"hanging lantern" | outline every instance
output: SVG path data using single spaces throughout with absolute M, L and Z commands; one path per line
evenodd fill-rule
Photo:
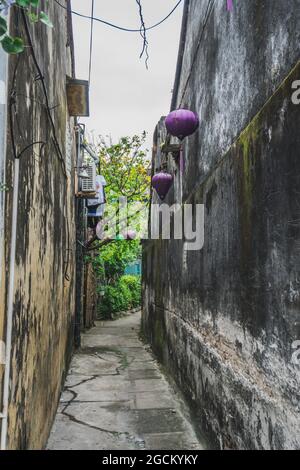
M 126 240 L 130 240 L 131 241 L 135 240 L 137 235 L 135 231 L 133 230 L 128 230 L 125 234 L 124 232 L 124 237 Z
M 232 11 L 233 9 L 233 0 L 227 0 L 227 9 L 228 11 Z
M 158 194 L 161 200 L 164 200 L 171 187 L 173 183 L 173 177 L 170 173 L 163 172 L 156 174 L 152 179 L 152 185 Z
M 192 135 L 197 129 L 199 125 L 199 118 L 197 114 L 191 111 L 183 109 L 179 109 L 170 113 L 167 117 L 165 121 L 166 127 L 169 133 L 170 134 L 182 140 L 186 137 Z
M 117 240 L 115 241 L 123 241 L 124 240 L 124 236 L 122 234 L 118 234 L 115 239 Z

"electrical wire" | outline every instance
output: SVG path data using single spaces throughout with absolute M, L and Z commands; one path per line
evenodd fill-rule
M 91 18 L 92 17 L 88 15 L 80 14 L 79 12 L 72 10 L 70 10 L 71 13 L 76 16 L 91 20 L 92 19 L 97 22 L 99 22 L 106 25 L 122 31 L 135 33 L 139 33 L 142 31 L 139 29 L 132 29 L 124 27 L 119 26 L 107 21 L 100 18 L 95 17 Z M 177 9 L 182 2 L 184 0 L 179 0 L 172 10 L 171 10 L 169 14 L 157 23 L 149 27 L 145 28 L 145 32 L 153 29 L 159 26 L 169 19 L 172 15 Z M 68 11 L 68 7 L 65 6 L 61 4 L 58 0 L 54 0 L 60 7 Z
M 17 71 L 19 66 L 20 60 L 20 55 L 18 55 L 15 65 L 13 73 L 12 82 L 10 93 L 9 108 L 8 106 L 9 114 L 10 130 L 10 134 L 14 159 L 18 159 L 17 149 L 15 141 L 15 136 L 13 122 L 13 107 L 15 106 L 16 100 L 15 94 L 16 94 L 15 88 L 16 86 Z
M 141 23 L 140 34 L 143 40 L 143 46 L 142 51 L 140 55 L 140 60 L 143 56 L 145 52 L 146 57 L 145 62 L 146 67 L 148 70 L 148 63 L 149 57 L 148 48 L 148 44 L 146 28 L 144 19 L 143 15 L 143 11 L 142 7 L 141 2 L 140 0 L 136 0 L 136 2 L 139 8 L 139 14 Z
M 21 13 L 26 35 L 29 47 L 34 64 L 38 74 L 35 80 L 41 83 L 45 101 L 45 106 L 47 115 L 50 125 L 52 133 L 52 139 L 56 152 L 58 159 L 61 164 L 64 176 L 66 179 L 68 178 L 65 161 L 63 155 L 57 136 L 54 121 L 51 114 L 51 110 L 49 102 L 49 98 L 46 86 L 45 79 L 40 66 L 37 59 L 34 48 L 30 32 L 28 25 L 26 16 L 24 10 Z M 67 246 L 66 250 L 67 256 L 65 262 L 65 266 L 64 277 L 67 282 L 71 281 L 68 273 L 69 269 L 70 259 L 70 252 L 72 251 L 70 248 L 70 229 L 68 215 L 65 216 L 66 222 L 66 240 Z M 40 151 L 40 155 L 44 147 L 43 142 Z
M 27 19 L 24 11 L 21 11 L 24 26 L 26 35 L 34 64 L 37 70 L 38 74 L 38 78 L 41 82 L 44 95 L 45 99 L 45 105 L 48 118 L 52 130 L 53 140 L 57 155 L 62 167 L 65 178 L 67 179 L 66 167 L 63 155 L 57 138 L 55 125 L 51 113 L 51 109 L 49 103 L 49 99 L 44 77 L 36 56 L 30 32 L 28 26 Z
M 91 13 L 91 24 L 90 41 L 90 45 L 89 64 L 89 86 L 91 82 L 92 63 L 93 49 L 93 39 L 94 21 L 94 9 L 95 3 L 94 5 L 94 0 L 92 0 Z
M 14 69 L 11 88 L 10 92 L 9 109 L 9 113 L 10 131 L 12 146 L 13 154 L 15 159 L 20 159 L 23 155 L 28 150 L 32 148 L 36 145 L 40 145 L 39 154 L 41 154 L 47 142 L 41 141 L 35 141 L 31 143 L 26 145 L 20 152 L 17 152 L 17 148 L 15 138 L 14 126 L 13 117 L 13 107 L 14 109 L 14 116 L 17 124 L 19 136 L 23 138 L 22 134 L 21 127 L 17 118 L 18 115 L 16 107 L 17 105 L 17 99 L 16 101 L 17 96 L 24 96 L 28 99 L 32 99 L 25 95 L 20 94 L 16 92 L 16 83 L 17 73 L 20 61 L 20 55 L 19 55 L 16 62 Z M 31 101 L 37 102 L 35 99 Z

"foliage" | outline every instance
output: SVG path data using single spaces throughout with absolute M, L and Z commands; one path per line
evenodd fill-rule
M 99 153 L 101 164 L 101 174 L 103 174 L 108 184 L 108 191 L 107 195 L 110 202 L 117 201 L 120 196 L 126 197 L 130 202 L 137 201 L 145 202 L 148 198 L 148 191 L 150 183 L 150 178 L 148 175 L 149 162 L 146 151 L 142 148 L 145 142 L 146 136 L 145 132 L 140 136 L 136 135 L 132 137 L 122 137 L 117 144 L 108 143 L 103 139 L 100 140 L 99 149 Z
M 31 23 L 41 22 L 45 24 L 50 27 L 53 26 L 47 14 L 39 9 L 40 4 L 40 0 L 0 0 L 0 39 L 1 45 L 5 52 L 9 54 L 18 54 L 24 51 L 25 46 L 23 38 L 15 37 L 11 37 L 8 33 L 8 29 L 7 20 L 5 17 L 8 13 L 9 8 L 13 7 L 19 8 L 25 11 Z
M 0 183 L 0 191 L 3 192 L 8 191 L 8 188 L 6 184 Z
M 101 318 L 112 318 L 114 313 L 119 313 L 123 311 L 127 311 L 132 308 L 136 308 L 140 305 L 141 301 L 141 281 L 140 277 L 124 275 L 113 285 L 107 285 L 105 288 L 105 293 L 101 305 Z
M 140 276 L 126 275 L 124 275 L 120 280 L 120 284 L 127 287 L 128 288 L 131 294 L 131 307 L 134 308 L 139 307 L 141 303 L 141 280 Z
M 97 257 L 92 258 L 93 267 L 99 280 L 99 291 L 104 287 L 105 293 L 101 303 L 101 315 L 107 317 L 114 313 L 127 310 L 140 304 L 141 296 L 140 279 L 134 276 L 124 276 L 124 272 L 127 265 L 141 257 L 141 245 L 139 240 L 122 240 L 121 234 L 123 230 L 121 216 L 118 212 L 119 206 L 119 197 L 127 197 L 127 204 L 139 203 L 145 208 L 149 202 L 149 189 L 150 185 L 149 168 L 149 161 L 147 157 L 147 151 L 143 149 L 146 137 L 146 132 L 142 136 L 122 137 L 116 145 L 101 138 L 98 147 L 98 151 L 100 159 L 100 166 L 99 171 L 106 181 L 106 199 L 116 218 L 118 236 L 116 240 L 110 241 L 106 244 L 100 244 L 99 253 Z M 135 215 L 129 215 L 129 225 L 133 224 Z M 105 216 L 105 221 L 110 217 L 110 213 L 107 209 Z
M 104 176 L 107 184 L 105 189 L 107 202 L 103 226 L 103 243 L 95 245 L 100 247 L 107 242 L 109 238 L 120 240 L 126 238 L 126 234 L 128 230 L 133 230 L 139 233 L 143 233 L 147 227 L 147 208 L 149 204 L 150 184 L 149 167 L 150 163 L 147 156 L 147 150 L 143 149 L 145 142 L 146 134 L 145 132 L 140 136 L 136 135 L 132 137 L 123 137 L 115 144 L 100 137 L 100 141 L 97 148 L 99 155 L 99 173 Z
M 99 256 L 95 259 L 100 261 L 105 270 L 105 274 L 107 282 L 110 283 L 114 282 L 121 276 L 122 276 L 126 267 L 129 263 L 138 259 L 141 255 L 141 246 L 139 241 L 116 241 L 113 243 L 109 244 L 102 248 Z
M 105 275 L 104 290 L 104 296 L 101 303 L 100 311 L 103 318 L 111 318 L 112 314 L 131 309 L 139 306 L 141 301 L 141 282 L 139 276 L 124 275 L 124 270 L 128 263 L 137 259 L 141 256 L 141 246 L 139 241 L 120 241 L 109 244 L 102 248 L 99 256 L 94 259 L 94 267 L 102 279 L 99 286 L 100 290 Z

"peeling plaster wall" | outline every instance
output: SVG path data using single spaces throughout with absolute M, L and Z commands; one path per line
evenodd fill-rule
M 45 98 L 29 48 L 21 55 L 10 59 L 10 86 L 13 82 L 12 77 L 16 70 L 16 86 L 12 90 L 15 104 L 12 108 L 14 138 L 18 152 L 33 142 L 45 142 L 44 146 L 34 145 L 23 154 L 20 161 L 20 178 L 13 329 L 13 338 L 8 435 L 8 449 L 41 449 L 46 443 L 58 404 L 62 381 L 66 373 L 73 346 L 75 302 L 75 250 L 76 242 L 74 180 L 74 174 L 69 169 L 66 180 L 53 141 L 53 135 L 45 107 Z M 68 116 L 66 97 L 66 77 L 73 74 L 72 52 L 66 12 L 53 2 L 42 5 L 54 24 L 53 29 L 41 24 L 30 26 L 36 56 L 44 75 L 57 136 L 67 168 L 74 167 L 76 159 L 74 132 L 74 119 Z M 7 192 L 5 227 L 5 244 L 6 266 L 10 265 L 9 258 L 12 194 L 11 190 Z M 8 148 L 6 174 L 7 184 L 11 187 L 13 180 L 13 165 L 12 136 L 8 128 Z M 17 13 L 12 16 L 11 25 L 13 32 L 26 38 L 21 16 Z M 7 293 L 9 272 L 7 267 L 5 288 Z M 4 293 L 0 303 L 6 305 L 7 298 Z M 69 282 L 64 278 L 67 271 Z
M 175 175 L 175 183 L 165 202 L 171 205 L 175 202 L 205 205 L 205 243 L 202 251 L 186 251 L 184 241 L 176 240 L 149 241 L 144 244 L 143 283 L 143 330 L 157 354 L 184 392 L 191 405 L 197 428 L 213 448 L 266 449 L 300 449 L 300 366 L 292 362 L 293 342 L 300 339 L 300 157 L 300 107 L 292 104 L 292 82 L 300 79 L 299 48 L 300 0 L 250 0 L 235 3 L 234 13 L 227 13 L 225 0 L 216 2 L 190 0 L 187 20 L 187 34 L 178 84 L 175 88 L 174 107 L 186 107 L 199 113 L 201 122 L 199 131 L 185 142 L 186 167 L 183 178 L 171 157 L 168 170 Z M 160 146 L 166 133 L 161 120 L 155 133 L 153 169 L 160 166 Z M 204 18 L 210 3 L 212 7 L 203 33 Z M 152 202 L 158 202 L 155 193 Z

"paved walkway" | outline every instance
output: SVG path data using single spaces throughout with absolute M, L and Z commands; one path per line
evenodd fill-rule
M 139 340 L 140 314 L 134 314 L 113 322 L 98 322 L 96 327 L 83 336 L 82 350 L 75 354 L 60 402 L 58 412 L 48 444 L 49 450 L 127 450 L 136 449 L 159 450 L 187 450 L 202 449 L 188 420 L 182 402 L 164 378 L 148 348 Z

